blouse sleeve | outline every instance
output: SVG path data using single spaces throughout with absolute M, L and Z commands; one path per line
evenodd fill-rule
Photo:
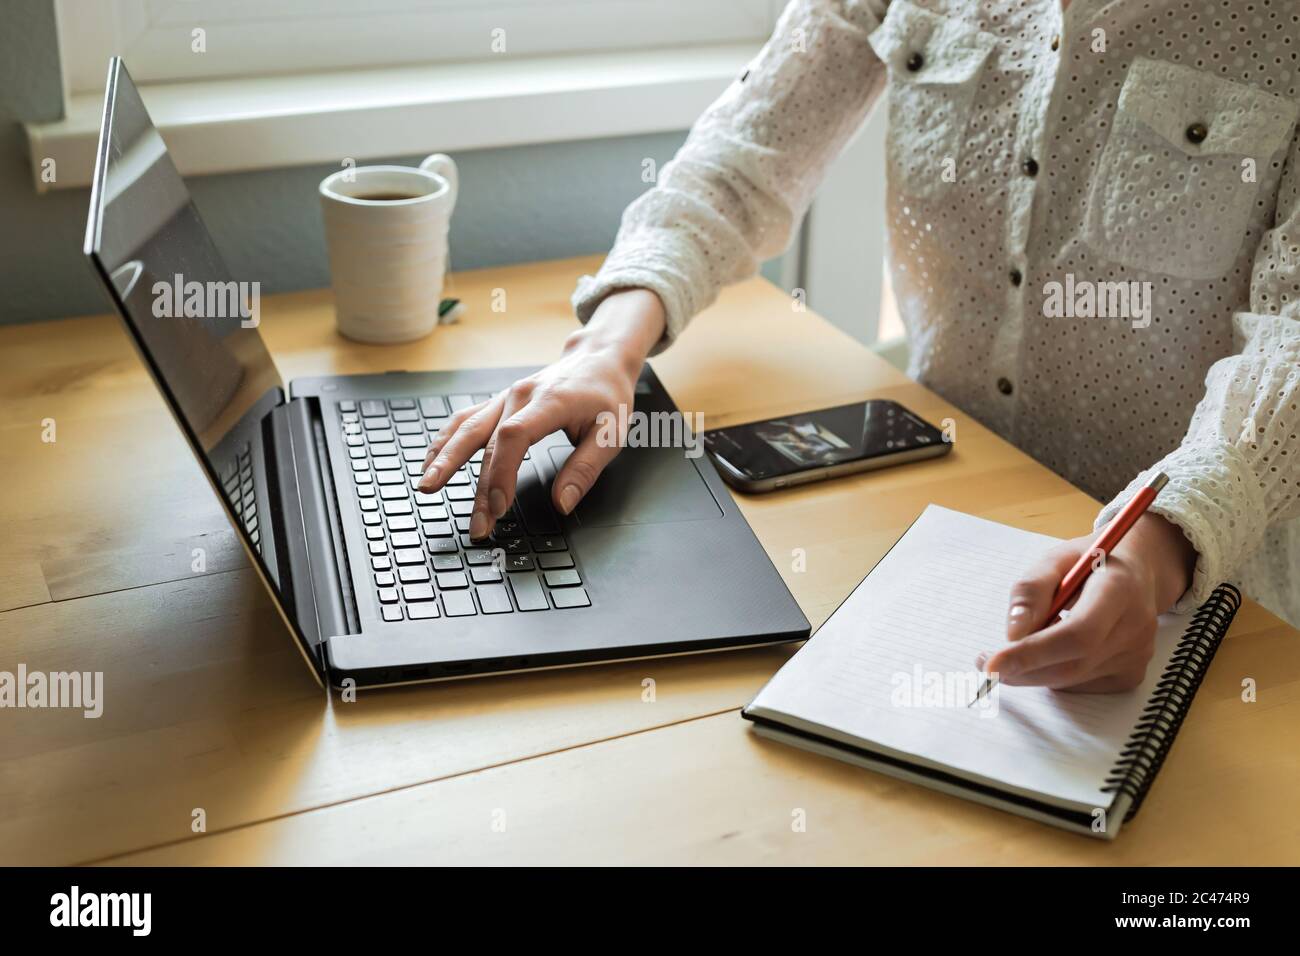
M 785 10 L 774 33 L 747 70 L 703 113 L 674 159 L 661 169 L 657 185 L 626 208 L 613 250 L 595 277 L 583 276 L 572 299 L 579 319 L 585 323 L 605 296 L 619 288 L 642 287 L 656 292 L 666 308 L 667 332 L 654 351 L 667 347 L 693 316 L 714 301 L 721 287 L 754 274 L 761 261 L 783 251 L 829 164 L 860 125 L 885 81 L 885 67 L 867 42 L 883 18 L 887 0 L 794 0 Z
M 1280 185 L 1274 226 L 1263 235 L 1254 256 L 1249 302 L 1234 314 L 1235 341 L 1240 351 L 1213 364 L 1206 377 L 1206 389 L 1180 446 L 1139 477 L 1099 514 L 1097 528 L 1106 523 L 1155 471 L 1164 471 L 1171 480 L 1150 509 L 1179 526 L 1198 552 L 1193 583 L 1176 608 L 1187 611 L 1203 602 L 1217 584 L 1232 577 L 1245 559 L 1260 546 L 1270 526 L 1300 515 L 1300 320 L 1300 140 L 1292 141 Z

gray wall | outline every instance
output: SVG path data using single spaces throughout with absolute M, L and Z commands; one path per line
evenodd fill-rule
M 652 156 L 658 165 L 670 158 L 684 139 L 684 132 L 457 153 L 462 185 L 450 237 L 453 268 L 464 269 L 601 252 L 611 245 L 623 208 L 647 187 L 641 180 L 642 159 Z M 80 254 L 88 195 L 85 189 L 55 190 L 39 197 L 34 191 L 21 122 L 57 119 L 63 110 L 52 0 L 0 0 L 0 171 L 0 325 L 105 311 L 109 307 Z M 260 280 L 266 293 L 328 285 L 328 274 L 316 188 L 322 178 L 339 167 L 324 165 L 190 178 L 189 185 L 201 213 L 235 276 Z M 413 162 L 423 157 L 395 157 L 382 161 Z M 774 278 L 779 275 L 779 262 L 764 270 Z

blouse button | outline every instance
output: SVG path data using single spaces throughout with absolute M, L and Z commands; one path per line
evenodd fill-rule
M 924 58 L 922 54 L 918 52 L 913 52 L 906 62 L 906 68 L 911 72 L 916 72 L 920 70 L 924 64 Z
M 1050 43 L 1050 49 L 1053 51 L 1058 51 L 1060 44 L 1060 39 L 1059 34 L 1053 36 Z
M 1039 168 L 1037 161 L 1031 157 L 1027 157 L 1022 163 L 1022 169 L 1025 174 L 1030 177 L 1034 177 L 1037 175 Z
M 1009 275 L 1010 280 L 1013 286 L 1019 287 L 1021 285 L 1023 277 L 1019 269 L 1011 269 Z
M 1190 143 L 1199 145 L 1204 142 L 1208 134 L 1208 130 L 1205 124 L 1199 122 L 1191 124 L 1186 130 L 1185 133 L 1186 138 Z
M 1010 395 L 1013 391 L 1013 386 L 1010 380 L 1004 377 L 1002 377 L 997 380 L 997 389 L 1004 395 Z

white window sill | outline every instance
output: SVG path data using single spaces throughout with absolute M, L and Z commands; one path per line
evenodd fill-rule
M 443 64 L 350 72 L 151 85 L 142 88 L 143 99 L 182 175 L 198 175 L 404 155 L 619 136 L 684 129 L 740 74 L 757 49 L 748 44 Z M 101 93 L 72 95 L 64 120 L 26 125 L 36 191 L 89 185 L 103 106 Z M 54 159 L 55 182 L 43 182 L 41 173 L 44 159 Z

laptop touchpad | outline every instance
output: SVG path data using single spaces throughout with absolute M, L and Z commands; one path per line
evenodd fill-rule
M 723 513 L 697 468 L 696 460 L 688 459 L 681 448 L 625 448 L 603 472 L 593 487 L 576 508 L 572 517 L 584 526 L 595 527 L 635 524 L 649 524 L 706 519 L 721 517 Z M 573 449 L 566 444 L 548 449 L 557 475 Z

